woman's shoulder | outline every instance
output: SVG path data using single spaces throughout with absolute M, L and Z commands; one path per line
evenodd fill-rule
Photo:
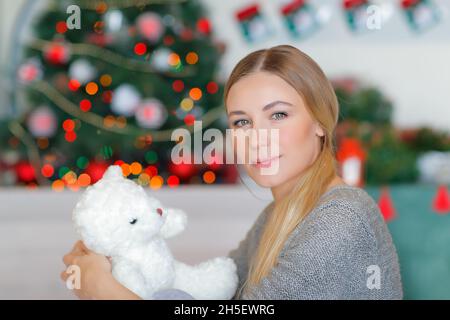
M 377 211 L 378 206 L 372 197 L 362 188 L 345 184 L 341 184 L 333 187 L 323 194 L 320 198 L 316 206 L 315 210 L 319 211 L 323 211 L 328 208 L 339 207 L 346 207 L 351 210 L 358 212 Z
M 382 218 L 378 205 L 372 197 L 363 189 L 358 187 L 342 184 L 333 187 L 323 194 L 320 198 L 314 210 L 322 214 L 326 214 L 337 209 L 338 212 L 350 212 L 356 214 L 360 220 L 368 222 L 374 219 L 379 220 Z M 348 210 L 341 210 L 346 209 Z
M 359 187 L 347 185 L 337 185 L 330 189 L 321 196 L 316 206 L 305 219 L 299 229 L 303 229 L 308 228 L 328 230 L 333 233 L 339 232 L 348 233 L 361 233 L 366 235 L 367 239 L 376 242 L 385 240 L 384 237 L 389 236 L 387 230 L 385 223 L 378 206 L 374 199 L 363 189 Z

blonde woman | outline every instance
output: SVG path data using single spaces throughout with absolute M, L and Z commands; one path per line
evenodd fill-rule
M 248 174 L 257 184 L 271 189 L 274 200 L 265 208 L 238 247 L 228 254 L 237 264 L 240 283 L 234 299 L 402 299 L 402 289 L 397 254 L 390 235 L 376 204 L 364 190 L 347 185 L 337 174 L 334 154 L 333 135 L 339 112 L 338 103 L 332 87 L 321 69 L 309 56 L 292 46 L 283 45 L 264 50 L 255 51 L 244 58 L 235 66 L 226 85 L 224 97 L 230 128 L 237 130 L 260 129 L 278 129 L 278 157 L 254 159 L 243 165 Z M 75 293 L 82 298 L 107 299 L 140 299 L 112 278 L 110 262 L 106 257 L 96 254 L 79 242 L 64 258 L 66 266 L 77 264 L 82 269 L 81 286 Z M 157 293 L 156 299 L 186 299 L 191 297 L 182 292 L 169 290 Z M 262 173 L 262 169 L 269 169 L 276 166 L 275 174 Z M 247 147 L 257 149 L 264 147 L 250 143 Z M 65 281 L 69 275 L 64 271 L 61 276 Z
M 333 141 L 333 136 L 339 113 L 338 102 L 332 86 L 319 66 L 309 56 L 292 46 L 282 45 L 249 54 L 236 65 L 229 78 L 224 95 L 230 128 L 235 130 L 260 129 L 278 129 L 278 157 L 259 159 L 244 165 L 246 172 L 260 186 L 271 188 L 274 200 L 265 208 L 238 248 L 230 252 L 229 256 L 233 258 L 238 266 L 240 285 L 235 299 L 401 299 L 403 295 L 397 254 L 389 232 L 373 199 L 362 189 L 348 185 L 337 175 Z M 276 174 L 262 174 L 261 168 L 277 167 Z M 267 147 L 252 143 L 249 148 Z

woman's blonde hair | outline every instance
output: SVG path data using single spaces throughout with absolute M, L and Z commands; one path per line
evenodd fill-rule
M 325 134 L 321 138 L 321 151 L 317 158 L 300 176 L 295 186 L 288 196 L 281 201 L 276 202 L 272 212 L 268 216 L 256 251 L 253 255 L 249 265 L 248 275 L 239 295 L 260 282 L 276 264 L 280 253 L 289 235 L 316 205 L 321 195 L 326 191 L 327 187 L 336 175 L 337 169 L 335 157 L 334 132 L 338 120 L 339 108 L 337 98 L 331 84 L 317 63 L 299 49 L 289 45 L 280 45 L 268 49 L 264 49 L 253 52 L 244 57 L 234 68 L 228 80 L 224 90 L 224 97 L 225 103 L 231 87 L 240 79 L 254 72 L 262 71 L 277 75 L 288 83 L 299 93 L 312 117 L 319 123 Z

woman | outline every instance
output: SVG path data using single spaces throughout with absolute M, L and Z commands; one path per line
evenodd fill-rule
M 397 254 L 388 230 L 373 199 L 362 189 L 347 185 L 337 174 L 334 153 L 333 136 L 339 113 L 337 98 L 331 85 L 321 69 L 309 56 L 292 46 L 282 45 L 268 49 L 255 51 L 241 60 L 233 70 L 227 83 L 224 96 L 230 128 L 236 130 L 277 130 L 277 141 L 269 139 L 265 145 L 254 143 L 247 144 L 245 149 L 236 151 L 260 155 L 259 150 L 264 148 L 271 149 L 277 144 L 277 156 L 250 159 L 244 166 L 249 176 L 260 186 L 271 188 L 274 200 L 266 207 L 238 247 L 228 255 L 236 261 L 240 283 L 234 299 L 399 299 L 403 297 Z M 79 243 L 65 259 L 66 265 L 78 264 L 85 273 L 85 279 L 78 294 L 84 297 L 107 298 L 137 298 L 132 293 L 115 282 L 111 275 L 111 267 L 108 260 L 89 251 Z M 274 174 L 263 174 L 262 169 L 275 168 Z

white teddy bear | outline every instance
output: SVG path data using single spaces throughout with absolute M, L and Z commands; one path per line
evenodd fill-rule
M 82 195 L 73 212 L 73 220 L 78 234 L 88 248 L 100 254 L 111 257 L 113 276 L 123 285 L 144 299 L 152 299 L 153 294 L 158 291 L 171 288 L 185 291 L 196 299 L 231 299 L 237 288 L 238 280 L 235 262 L 227 257 L 220 257 L 209 260 L 194 266 L 187 265 L 174 259 L 166 243 L 165 239 L 173 236 L 183 231 L 187 223 L 186 214 L 180 210 L 168 208 L 164 208 L 156 198 L 148 196 L 141 186 L 123 176 L 121 167 L 113 165 L 108 168 L 101 180 L 86 189 Z

